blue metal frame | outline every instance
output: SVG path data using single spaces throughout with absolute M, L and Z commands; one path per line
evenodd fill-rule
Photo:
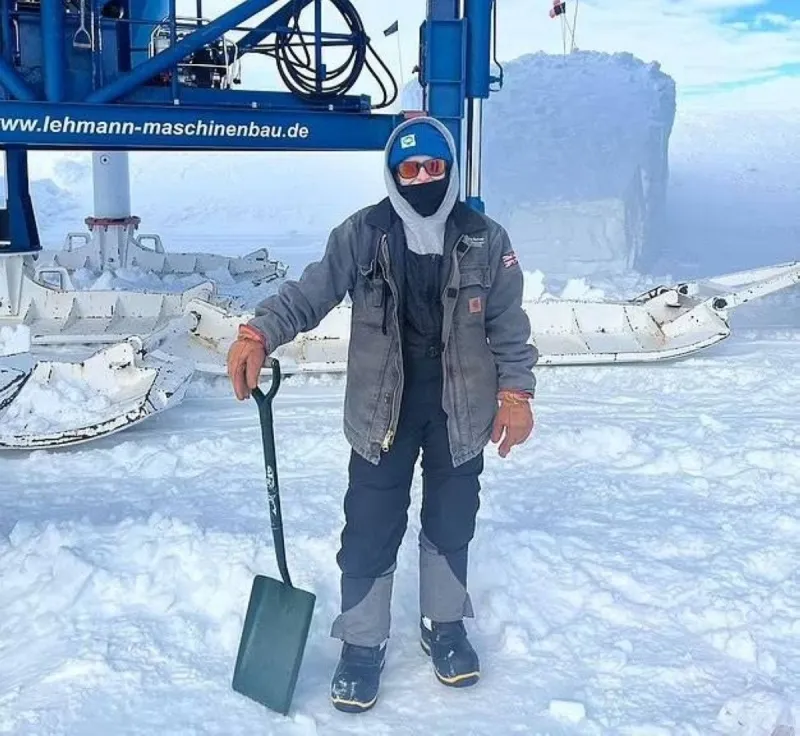
M 220 16 L 210 23 L 189 34 L 185 38 L 111 82 L 103 88 L 96 90 L 86 97 L 84 101 L 93 103 L 110 102 L 120 98 L 148 81 L 158 74 L 173 68 L 190 54 L 217 40 L 225 33 L 240 25 L 257 13 L 263 11 L 277 0 L 244 0 L 243 2 Z M 171 17 L 174 30 L 174 13 Z
M 236 42 L 240 49 L 247 50 L 254 48 L 281 27 L 285 27 L 292 13 L 297 9 L 303 9 L 313 0 L 295 0 L 297 5 L 290 3 L 274 13 L 266 19 L 256 28 L 252 30 Z
M 0 146 L 8 151 L 9 212 L 15 248 L 25 251 L 39 248 L 28 190 L 26 149 L 134 150 L 327 151 L 382 150 L 393 129 L 403 120 L 402 114 L 374 114 L 368 96 L 344 95 L 331 100 L 304 99 L 289 92 L 204 89 L 180 85 L 177 64 L 275 4 L 278 0 L 245 0 L 206 25 L 199 25 L 178 42 L 176 38 L 176 0 L 168 0 L 171 46 L 141 63 L 131 63 L 132 51 L 118 25 L 130 21 L 95 17 L 94 34 L 103 40 L 103 50 L 76 52 L 68 42 L 77 22 L 74 14 L 67 16 L 62 0 L 42 0 L 40 17 L 32 11 L 16 15 L 29 35 L 38 26 L 40 38 L 17 49 L 12 31 L 12 0 L 0 0 L 0 39 L 4 53 L 0 60 Z M 443 122 L 453 134 L 462 161 L 465 106 L 489 96 L 492 9 L 495 0 L 464 0 L 465 14 L 461 17 L 459 0 L 428 0 L 427 16 L 420 28 L 420 81 L 425 89 L 425 112 Z M 247 31 L 237 43 L 241 53 L 252 52 L 273 33 L 286 32 L 293 12 L 313 5 L 315 15 L 314 54 L 320 75 L 323 45 L 354 42 L 350 34 L 323 33 L 321 0 L 293 0 Z M 169 83 L 152 84 L 153 78 L 169 72 Z M 20 58 L 41 69 L 40 76 L 35 69 L 20 68 Z M 105 0 L 90 0 L 100 10 Z M 479 198 L 469 203 L 482 210 Z
M 492 81 L 496 81 L 491 74 L 491 47 L 492 27 L 491 20 L 494 0 L 465 0 L 465 13 L 469 19 L 481 19 L 481 22 L 469 22 L 467 30 L 467 48 L 466 89 L 465 93 L 467 104 L 467 146 L 471 146 L 473 140 L 480 137 L 482 130 L 482 108 L 480 104 L 476 105 L 489 97 Z M 479 193 L 473 194 L 467 192 L 466 203 L 482 213 L 485 209 L 485 205 Z M 475 162 L 474 157 L 469 163 L 473 176 L 477 167 L 478 184 L 480 177 L 480 161 Z
M 422 85 L 427 87 L 427 108 L 430 113 L 446 125 L 454 137 L 460 158 L 466 84 L 465 74 L 467 45 L 466 21 L 455 18 L 450 19 L 443 18 L 424 22 L 423 36 L 426 52 L 420 81 Z M 448 53 L 436 52 L 440 49 L 447 49 Z
M 46 98 L 52 102 L 59 102 L 64 99 L 66 86 L 65 72 L 66 68 L 65 37 L 65 18 L 61 0 L 41 0 L 41 28 L 43 44 L 43 67 L 45 91 Z
M 278 0 L 246 0 L 207 25 L 202 26 L 151 59 L 117 75 L 112 81 L 84 96 L 84 102 L 96 104 L 117 101 L 126 105 L 141 105 L 155 116 L 163 115 L 154 105 L 170 105 L 170 121 L 177 101 L 184 125 L 192 120 L 200 108 L 240 107 L 252 112 L 272 111 L 328 109 L 331 104 L 300 99 L 288 92 L 250 92 L 239 90 L 176 89 L 177 75 L 173 73 L 168 88 L 145 84 L 161 72 L 174 71 L 176 65 L 189 54 L 217 40 L 226 32 L 274 4 Z M 426 105 L 428 113 L 445 122 L 460 145 L 465 100 L 489 95 L 490 14 L 494 0 L 466 0 L 466 18 L 459 18 L 459 0 L 428 0 L 428 16 L 421 28 L 421 49 L 420 82 L 427 88 Z M 60 0 L 42 0 L 42 10 L 46 17 L 42 19 L 44 95 L 37 94 L 12 66 L 7 45 L 5 58 L 0 60 L 0 82 L 18 101 L 61 103 L 65 95 L 64 63 L 65 51 L 64 7 Z M 283 28 L 293 8 L 313 4 L 318 14 L 320 0 L 294 0 L 263 21 L 240 41 L 240 47 L 251 49 L 269 35 Z M 27 119 L 16 121 L 13 114 L 21 114 L 23 109 L 0 100 L 0 145 L 26 144 L 22 132 L 29 126 L 32 134 L 44 132 Z M 385 130 L 387 116 L 369 114 L 370 102 L 367 96 L 344 96 L 334 101 L 333 112 L 359 113 L 358 137 L 364 129 L 363 117 L 375 120 L 375 130 Z M 71 148 L 84 142 L 89 149 L 104 145 L 90 134 L 85 141 L 70 138 L 63 146 Z M 7 27 L 8 0 L 0 0 L 0 31 Z M 323 34 L 319 25 L 316 29 L 316 55 L 320 59 L 321 35 L 348 38 L 346 34 Z M 72 108 L 54 106 L 50 108 L 51 118 L 64 117 Z M 130 144 L 137 149 L 148 148 L 149 142 L 138 135 Z M 89 119 L 98 122 L 102 119 L 100 109 L 86 108 Z M 347 131 L 338 127 L 340 122 L 332 117 L 335 132 L 347 135 Z M 50 146 L 61 147 L 56 135 L 48 138 Z M 186 148 L 186 142 L 175 138 L 174 148 Z M 38 107 L 25 112 L 26 116 L 41 115 Z M 39 145 L 41 135 L 35 135 L 30 143 Z M 283 125 L 282 118 L 263 123 Z M 352 147 L 338 143 L 334 150 Z M 153 143 L 161 148 L 163 141 Z M 268 143 L 266 151 L 275 147 Z
M 485 99 L 489 97 L 491 76 L 491 17 L 494 0 L 466 0 L 465 7 L 467 17 L 472 19 L 468 24 L 466 57 L 467 61 L 466 97 L 472 99 Z
M 8 201 L 8 220 L 10 235 L 10 247 L 1 249 L 1 253 L 31 253 L 41 250 L 41 246 L 33 206 L 29 189 L 28 159 L 26 150 L 18 147 L 10 147 L 5 150 L 6 166 L 6 182 L 9 196 Z
M 37 99 L 37 95 L 21 77 L 11 64 L 4 58 L 0 58 L 0 85 L 9 91 L 16 99 L 33 101 Z
M 40 149 L 134 150 L 355 151 L 383 150 L 392 130 L 403 120 L 401 115 L 362 115 L 350 113 L 265 110 L 251 110 L 219 107 L 193 108 L 123 104 L 103 105 L 99 104 L 61 103 L 56 112 L 48 102 L 8 102 L 2 103 L 3 114 L 0 118 L 0 143 Z
M 329 112 L 327 104 L 305 100 L 288 92 L 273 92 L 251 91 L 234 89 L 216 90 L 197 88 L 182 88 L 180 94 L 180 104 L 176 107 L 171 89 L 164 87 L 141 87 L 125 97 L 124 104 L 161 105 L 191 111 L 201 108 L 237 108 L 244 113 L 253 110 L 264 111 Z M 359 117 L 386 117 L 386 115 L 369 115 L 370 105 L 369 96 L 350 96 L 338 97 L 335 112 L 340 113 L 364 113 Z

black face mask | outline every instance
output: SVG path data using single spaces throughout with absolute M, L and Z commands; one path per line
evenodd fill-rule
M 417 213 L 424 217 L 429 217 L 435 213 L 441 205 L 448 189 L 450 180 L 450 169 L 443 179 L 422 184 L 410 185 L 405 186 L 398 184 L 398 191 Z

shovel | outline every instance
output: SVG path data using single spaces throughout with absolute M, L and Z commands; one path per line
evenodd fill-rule
M 267 488 L 274 545 L 282 582 L 262 575 L 257 575 L 254 579 L 240 642 L 232 683 L 233 690 L 283 715 L 287 715 L 290 708 L 304 652 L 316 598 L 314 594 L 296 588 L 292 585 L 286 561 L 278 483 L 273 425 L 272 402 L 280 384 L 280 366 L 277 360 L 271 358 L 272 382 L 266 395 L 258 387 L 251 392 L 259 408 L 266 473 Z

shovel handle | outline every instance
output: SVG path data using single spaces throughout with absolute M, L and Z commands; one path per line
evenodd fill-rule
M 251 391 L 258 405 L 261 428 L 263 449 L 265 465 L 267 490 L 272 531 L 277 562 L 283 581 L 288 587 L 293 587 L 289 574 L 286 558 L 277 469 L 273 422 L 272 401 L 278 390 L 280 383 L 280 367 L 277 359 L 271 358 L 270 361 L 273 377 L 269 390 L 265 393 L 257 387 Z

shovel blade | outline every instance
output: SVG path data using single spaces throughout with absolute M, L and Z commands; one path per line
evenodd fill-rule
M 240 643 L 232 684 L 233 690 L 275 711 L 287 716 L 290 708 L 307 639 L 316 599 L 315 595 L 259 574 L 254 579 Z

